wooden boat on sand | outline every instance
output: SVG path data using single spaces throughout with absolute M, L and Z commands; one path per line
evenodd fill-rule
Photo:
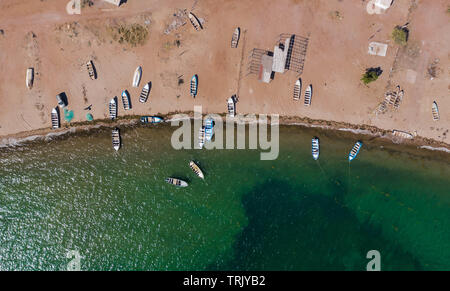
M 95 80 L 97 77 L 96 71 L 93 63 L 91 59 L 86 65 L 89 76 L 92 80 Z
M 156 116 L 142 116 L 140 119 L 141 123 L 146 124 L 150 123 L 153 124 L 160 123 L 164 121 L 163 118 Z
M 319 139 L 316 137 L 315 136 L 312 140 L 312 155 L 314 160 L 318 160 L 319 156 L 319 150 L 320 152 L 319 143 Z
M 120 132 L 118 128 L 116 128 L 112 130 L 112 143 L 113 147 L 117 152 L 120 149 L 121 145 L 121 141 Z
M 126 90 L 125 89 L 122 93 L 122 98 L 123 106 L 125 110 L 130 110 L 131 108 L 131 104 L 130 95 L 128 91 Z
M 140 66 L 136 68 L 133 79 L 133 87 L 138 87 L 141 79 L 142 73 L 142 67 Z
M 190 94 L 194 99 L 197 95 L 198 89 L 198 77 L 196 74 L 192 76 L 190 84 Z
M 361 147 L 362 147 L 363 143 L 361 141 L 357 141 L 351 150 L 348 157 L 349 162 L 355 159 L 359 152 Z
M 311 105 L 312 93 L 312 85 L 310 85 L 306 88 L 305 93 L 305 97 L 304 104 L 305 106 L 309 106 Z
M 302 86 L 301 79 L 298 79 L 295 84 L 294 87 L 293 99 L 297 101 L 300 100 L 301 88 Z
M 432 104 L 432 113 L 433 119 L 434 121 L 438 121 L 440 118 L 438 106 L 435 100 Z
M 393 130 L 392 134 L 395 136 L 406 139 L 413 139 L 414 136 L 410 133 L 408 132 L 397 130 Z
M 191 12 L 190 12 L 188 16 L 191 23 L 196 31 L 201 30 L 199 29 L 203 29 L 203 27 L 200 22 L 198 18 Z
M 193 161 L 190 161 L 189 165 L 192 170 L 199 178 L 204 179 L 204 175 L 202 171 L 198 165 Z
M 34 68 L 28 68 L 26 74 L 26 86 L 29 88 L 27 89 L 32 89 L 34 81 Z
M 56 129 L 60 128 L 60 118 L 59 111 L 57 107 L 56 107 L 52 109 L 51 113 L 51 117 L 52 129 Z
M 116 97 L 112 99 L 111 100 L 109 104 L 109 113 L 110 119 L 115 120 L 113 119 L 117 118 L 117 106 Z
M 165 181 L 167 183 L 173 185 L 177 187 L 187 187 L 188 185 L 188 183 L 182 180 L 175 178 L 166 178 Z
M 140 95 L 139 100 L 142 103 L 146 103 L 150 92 L 150 89 L 151 83 L 146 83 L 148 84 L 145 84 L 142 90 Z
M 237 48 L 238 46 L 239 41 L 240 37 L 240 29 L 241 28 L 237 27 L 234 32 L 232 36 L 231 43 L 231 48 Z
M 234 117 L 236 113 L 236 109 L 235 98 L 234 100 L 235 95 L 233 95 L 233 96 L 229 98 L 227 102 L 228 110 L 228 114 L 230 117 Z

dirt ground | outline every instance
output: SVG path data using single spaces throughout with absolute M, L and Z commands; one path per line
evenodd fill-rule
M 0 89 L 0 136 L 50 127 L 50 110 L 57 105 L 55 96 L 62 91 L 67 93 L 70 110 L 74 111 L 76 121 L 86 121 L 86 107 L 92 104 L 92 114 L 95 119 L 108 118 L 108 101 L 126 89 L 130 92 L 133 108 L 125 112 L 119 101 L 119 114 L 142 115 L 194 110 L 194 105 L 202 105 L 204 113 L 227 111 L 226 98 L 238 93 L 237 113 L 275 113 L 288 116 L 297 116 L 375 126 L 385 129 L 399 129 L 449 143 L 450 107 L 450 45 L 448 1 L 395 0 L 393 6 L 385 14 L 369 15 L 366 11 L 367 1 L 355 0 L 229 0 L 225 1 L 209 0 L 129 0 L 119 8 L 99 0 L 93 1 L 93 6 L 83 8 L 81 15 L 67 15 L 65 7 L 69 0 L 1 0 L 0 5 Z M 303 72 L 300 76 L 303 82 L 302 98 L 306 85 L 313 84 L 312 106 L 307 107 L 292 98 L 294 84 L 299 75 L 291 71 L 276 75 L 270 84 L 258 82 L 256 76 L 247 74 L 248 56 L 253 47 L 272 51 L 281 33 L 294 34 L 310 38 Z M 136 23 L 148 29 L 148 37 L 144 45 L 133 46 L 118 43 L 112 36 L 118 25 L 128 25 Z M 376 115 L 376 110 L 388 89 L 392 89 L 398 84 L 405 92 L 400 108 Z M 193 11 L 203 23 L 204 29 L 196 32 L 189 22 L 165 34 L 165 30 L 175 19 L 174 14 L 182 13 Z M 407 47 L 401 48 L 393 42 L 390 36 L 394 26 L 407 24 L 410 32 Z M 362 74 L 368 67 L 380 67 L 383 71 L 378 80 L 366 86 L 360 80 Z M 368 55 L 368 44 L 372 41 L 387 43 L 388 48 L 386 57 Z M 189 82 L 193 73 L 199 76 L 199 93 L 194 100 L 189 94 Z M 151 81 L 152 87 L 148 102 L 142 105 L 138 100 L 142 85 Z M 35 67 L 36 75 L 33 88 L 29 90 L 24 83 L 27 67 Z M 132 88 L 133 73 L 139 64 L 144 69 L 140 88 Z M 92 58 L 98 73 L 98 80 L 90 80 L 84 64 Z M 230 48 L 231 35 L 238 25 L 242 30 L 238 49 Z M 434 100 L 438 103 L 441 117 L 437 123 L 432 120 L 431 105 Z M 431 80 L 428 70 L 434 62 L 435 77 Z

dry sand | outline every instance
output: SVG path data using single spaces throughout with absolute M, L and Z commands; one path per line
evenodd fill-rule
M 369 15 L 366 11 L 367 1 L 333 0 L 314 1 L 300 0 L 200 0 L 196 1 L 176 0 L 130 0 L 119 8 L 98 0 L 94 2 L 94 6 L 84 8 L 81 15 L 67 15 L 65 8 L 68 1 L 58 0 L 31 1 L 27 0 L 1 0 L 0 5 L 0 27 L 4 32 L 0 37 L 0 137 L 50 128 L 50 111 L 56 104 L 56 94 L 65 91 L 69 99 L 69 108 L 75 112 L 74 121 L 86 121 L 84 108 L 92 104 L 92 113 L 95 119 L 108 118 L 108 101 L 126 89 L 131 93 L 133 109 L 125 112 L 119 101 L 119 115 L 164 114 L 177 111 L 192 111 L 195 105 L 202 105 L 204 113 L 224 113 L 227 109 L 225 99 L 238 92 L 237 113 L 276 113 L 281 115 L 373 126 L 386 130 L 399 129 L 449 144 L 450 104 L 450 55 L 448 50 L 450 42 L 450 14 L 445 0 L 427 1 L 397 0 L 385 14 Z M 295 34 L 310 38 L 302 78 L 304 86 L 312 83 L 314 90 L 312 106 L 308 108 L 292 98 L 293 86 L 299 75 L 290 71 L 275 75 L 275 79 L 269 84 L 258 82 L 255 75 L 247 75 L 248 55 L 253 48 L 272 50 L 281 33 Z M 149 34 L 145 45 L 134 47 L 120 44 L 112 40 L 108 27 L 126 23 L 139 23 L 148 28 Z M 398 84 L 406 91 L 399 111 L 390 110 L 377 116 L 375 112 L 387 89 L 392 89 Z M 204 29 L 196 32 L 189 22 L 168 34 L 163 33 L 179 9 L 194 12 L 204 23 Z M 390 37 L 393 27 L 408 23 L 410 34 L 407 48 L 399 48 Z M 366 68 L 380 66 L 383 72 L 379 79 L 366 87 L 359 79 Z M 386 42 L 389 46 L 386 57 L 372 56 L 367 53 L 370 41 Z M 152 90 L 148 101 L 145 105 L 137 102 L 143 83 L 152 81 Z M 194 73 L 199 75 L 199 94 L 194 100 L 189 94 L 189 80 Z M 27 67 L 34 67 L 36 72 L 35 84 L 31 91 L 24 85 Z M 131 88 L 134 70 L 140 65 L 144 70 L 140 88 Z M 241 40 L 237 49 L 230 49 L 231 36 L 236 26 L 242 29 Z M 98 72 L 98 79 L 93 81 L 89 77 L 84 64 L 92 58 Z M 431 114 L 431 104 L 435 99 L 439 104 L 441 119 L 434 123 Z M 437 76 L 431 80 L 427 73 L 428 66 L 437 59 Z

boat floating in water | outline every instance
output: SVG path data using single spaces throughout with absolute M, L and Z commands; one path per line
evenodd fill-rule
M 56 129 L 60 128 L 60 118 L 59 111 L 57 107 L 56 107 L 52 109 L 51 113 L 51 117 L 52 129 Z
M 309 106 L 311 105 L 312 93 L 312 85 L 310 85 L 306 88 L 305 93 L 305 97 L 304 104 L 305 106 Z
M 204 175 L 202 171 L 198 165 L 193 161 L 190 161 L 189 165 L 192 170 L 199 178 L 204 179 Z
M 89 76 L 92 80 L 98 79 L 97 78 L 97 76 L 95 68 L 93 63 L 91 59 L 86 65 Z
M 121 145 L 121 143 L 120 132 L 118 128 L 116 128 L 112 130 L 112 143 L 113 147 L 117 152 L 120 149 Z
M 142 90 L 140 95 L 139 100 L 142 103 L 146 103 L 149 95 L 151 86 L 151 82 L 150 82 L 146 84 L 145 84 Z
M 235 98 L 236 95 L 233 95 L 233 96 L 229 98 L 227 102 L 228 108 L 228 114 L 230 117 L 234 117 L 236 113 L 236 109 Z
M 205 131 L 205 127 L 202 126 L 199 130 L 198 143 L 199 141 L 199 148 L 202 149 L 205 143 L 206 136 Z
M 312 155 L 314 160 L 318 160 L 320 151 L 319 140 L 317 137 L 314 137 L 312 140 Z
M 175 178 L 166 178 L 165 181 L 167 183 L 173 185 L 177 187 L 187 187 L 188 185 L 188 183 L 182 180 Z
M 110 119 L 115 120 L 113 119 L 117 118 L 117 106 L 116 97 L 112 99 L 111 100 L 109 104 L 109 113 Z
M 348 157 L 349 162 L 356 158 L 363 144 L 361 141 L 357 141 L 351 150 Z
M 122 93 L 122 98 L 123 106 L 125 110 L 130 110 L 131 108 L 131 101 L 129 92 L 126 90 L 125 89 Z
M 197 95 L 198 89 L 198 77 L 195 73 L 191 79 L 190 86 L 190 94 L 194 99 Z
M 299 101 L 300 100 L 301 88 L 302 86 L 301 79 L 298 79 L 295 84 L 294 87 L 293 99 L 296 101 Z
M 140 65 L 135 71 L 133 79 L 133 87 L 138 87 L 141 79 L 142 73 L 142 69 Z
M 239 41 L 240 37 L 240 29 L 241 28 L 237 27 L 234 32 L 232 36 L 231 43 L 231 48 L 237 48 L 238 46 Z
M 432 104 L 432 111 L 433 121 L 438 121 L 440 118 L 438 107 L 437 103 L 436 102 L 435 100 Z
M 207 118 L 205 121 L 205 137 L 206 141 L 211 141 L 214 134 L 214 120 L 211 118 Z
M 26 74 L 26 86 L 29 88 L 27 89 L 32 89 L 34 81 L 34 68 L 28 68 Z
M 164 121 L 163 118 L 156 116 L 142 116 L 140 119 L 141 123 L 146 124 L 150 123 L 153 124 L 160 123 Z
M 196 31 L 200 30 L 198 29 L 203 29 L 203 27 L 200 22 L 198 18 L 191 12 L 190 12 L 188 16 L 191 23 Z

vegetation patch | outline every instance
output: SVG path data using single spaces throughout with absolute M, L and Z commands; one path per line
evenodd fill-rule
M 148 29 L 144 26 L 140 24 L 132 24 L 128 25 L 122 24 L 114 27 L 108 27 L 113 39 L 121 44 L 128 44 L 134 47 L 138 45 L 144 45 L 148 37 Z
M 409 30 L 405 27 L 396 26 L 393 31 L 392 34 L 392 38 L 398 45 L 402 45 L 403 46 L 407 44 L 408 38 Z
M 380 75 L 381 75 L 382 71 L 380 67 L 376 67 L 378 68 L 370 68 L 366 69 L 366 71 L 363 75 L 361 79 L 362 82 L 367 85 L 368 84 L 372 82 L 377 80 Z

